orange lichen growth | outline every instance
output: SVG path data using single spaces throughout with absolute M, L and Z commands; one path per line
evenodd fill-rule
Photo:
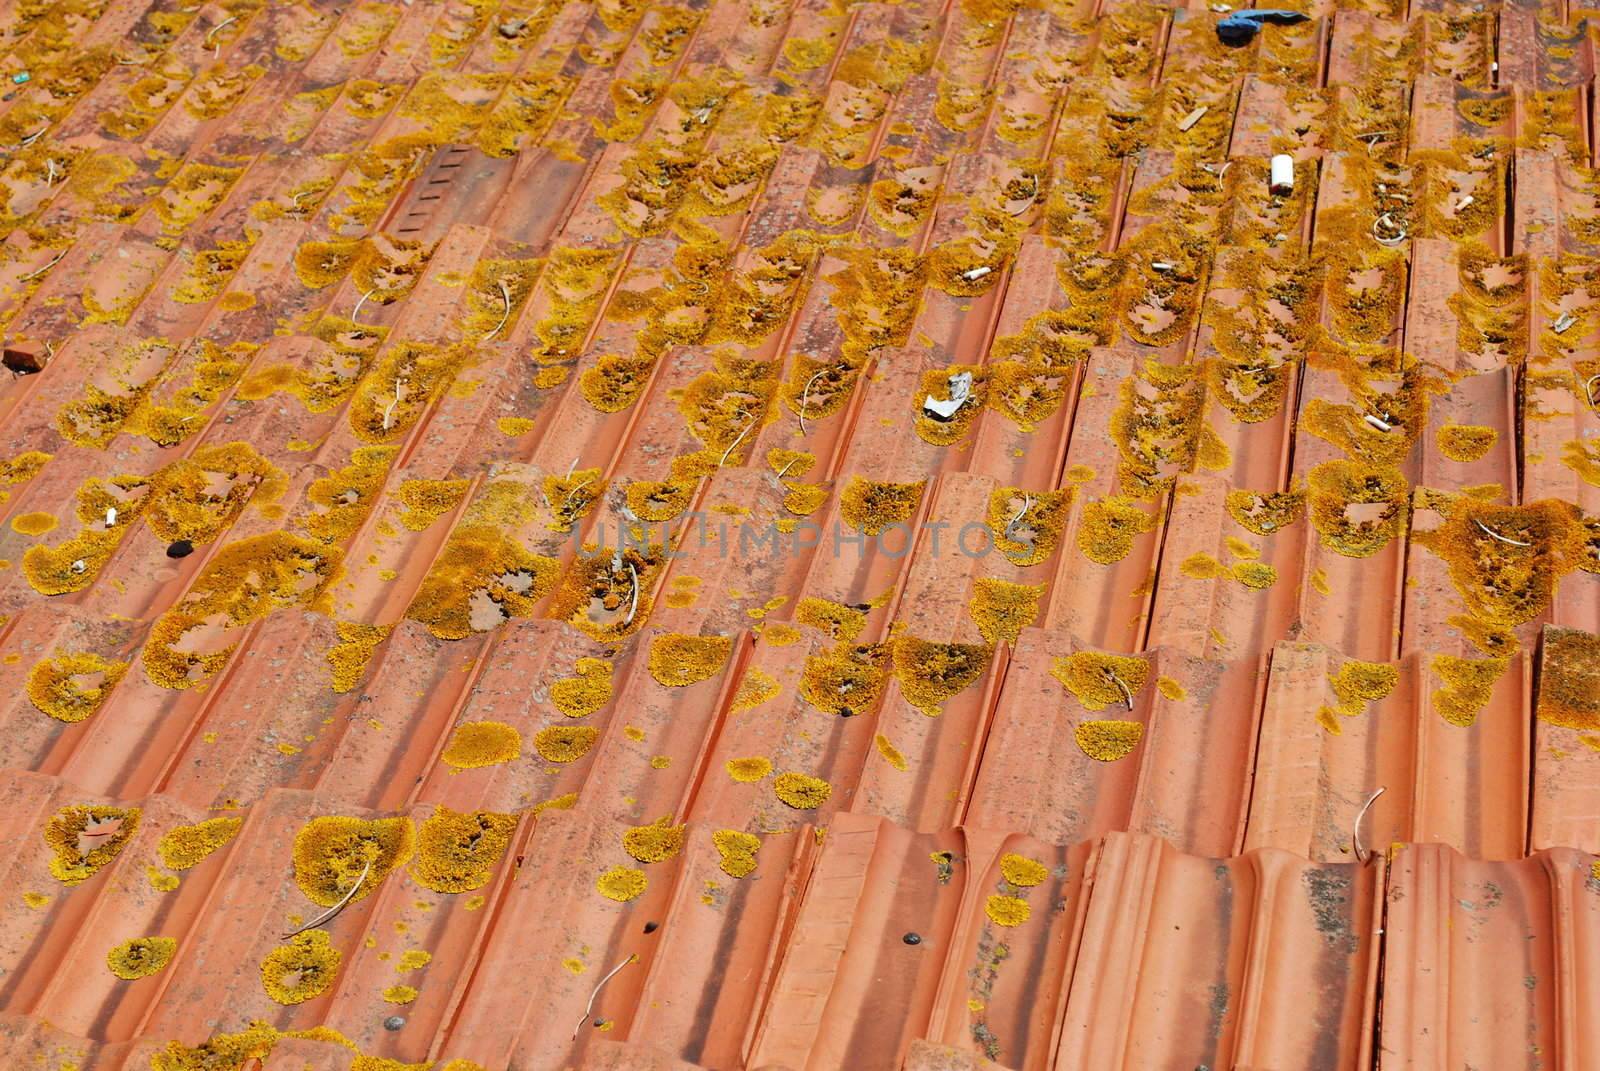
M 402 1005 L 411 1003 L 415 1000 L 419 993 L 416 987 L 404 984 L 397 984 L 384 989 L 381 995 L 383 1000 L 388 1003 Z
M 868 712 L 875 707 L 885 684 L 884 664 L 892 653 L 884 646 L 842 646 L 808 657 L 803 671 L 799 690 L 802 697 L 823 713 L 843 717 L 849 717 Z
M 648 664 L 651 675 L 658 683 L 671 687 L 684 687 L 707 680 L 716 675 L 727 661 L 732 649 L 732 638 L 724 636 L 688 636 L 677 634 L 665 634 L 654 639 L 650 650 Z
M 1045 585 L 1026 585 L 994 578 L 981 578 L 973 584 L 973 595 L 968 605 L 968 612 L 984 639 L 992 645 L 999 642 L 1016 643 L 1022 629 L 1031 626 L 1038 616 Z
M 1520 506 L 1498 506 L 1461 497 L 1433 500 L 1446 518 L 1433 532 L 1414 534 L 1413 541 L 1431 550 L 1448 564 L 1450 577 L 1469 615 L 1491 626 L 1509 628 L 1534 619 L 1549 606 L 1561 577 L 1585 562 L 1589 534 L 1575 505 L 1561 500 L 1545 500 Z
M 740 686 L 730 705 L 730 713 L 738 713 L 755 708 L 780 694 L 781 686 L 775 677 L 756 667 L 750 667 L 741 680 Z
M 752 783 L 761 781 L 771 773 L 773 766 L 771 760 L 764 757 L 750 757 L 728 759 L 724 766 L 729 775 L 734 781 L 742 783 Z
M 12 518 L 10 522 L 10 527 L 21 535 L 34 536 L 42 535 L 56 528 L 58 524 L 57 518 L 52 514 L 44 512 L 31 512 L 18 515 Z
M 190 825 L 174 827 L 161 837 L 156 848 L 163 864 L 168 870 L 181 871 L 193 868 L 231 841 L 241 828 L 243 820 L 235 817 L 218 817 Z
M 632 827 L 623 833 L 622 840 L 624 850 L 633 858 L 642 863 L 657 863 L 676 856 L 683 846 L 686 826 L 672 824 L 670 815 L 650 824 Z
M 1021 898 L 998 894 L 991 894 L 986 900 L 985 913 L 990 920 L 1002 927 L 1015 927 L 1027 922 L 1031 915 L 1031 909 L 1028 903 Z
M 719 868 L 733 878 L 742 878 L 755 871 L 758 863 L 757 854 L 761 846 L 761 840 L 755 835 L 730 829 L 723 829 L 713 832 L 713 843 L 719 854 Z
M 1049 869 L 1043 864 L 1030 858 L 1014 853 L 1004 853 L 1000 861 L 1000 868 L 1004 880 L 1011 885 L 1020 888 L 1027 888 L 1039 885 L 1049 876 Z
M 302 893 L 315 904 L 328 908 L 349 898 L 348 903 L 360 902 L 377 889 L 388 874 L 411 860 L 416 844 L 416 830 L 410 818 L 402 817 L 367 820 L 344 816 L 325 816 L 313 819 L 298 832 L 293 847 L 295 880 Z
M 534 745 L 536 752 L 548 762 L 565 763 L 576 761 L 588 753 L 598 738 L 598 730 L 592 727 L 579 725 L 558 725 L 544 728 L 534 735 Z
M 1215 556 L 1201 552 L 1188 555 L 1180 564 L 1179 569 L 1182 575 L 1191 579 L 1202 580 L 1211 580 L 1223 575 L 1223 566 Z
M 332 688 L 335 693 L 344 694 L 354 690 L 362 681 L 369 663 L 378 646 L 392 632 L 392 626 L 367 624 L 358 622 L 339 622 L 336 626 L 338 641 L 328 652 L 327 659 L 332 669 Z
M 893 666 L 902 697 L 929 717 L 938 716 L 944 702 L 969 686 L 983 675 L 993 654 L 993 646 L 984 644 L 936 643 L 902 635 L 893 644 Z
M 277 1003 L 288 1006 L 297 1005 L 325 993 L 332 987 L 342 960 L 341 952 L 331 945 L 328 933 L 318 928 L 296 935 L 287 944 L 270 952 L 262 962 L 260 970 L 263 987 L 269 997 Z
M 999 487 L 990 494 L 984 521 L 995 546 L 1014 566 L 1035 565 L 1047 559 L 1057 548 L 1075 493 L 1074 489 L 1034 492 L 1018 487 Z
M 1078 651 L 1066 657 L 1056 660 L 1051 669 L 1052 675 L 1070 691 L 1085 709 L 1098 712 L 1112 705 L 1120 705 L 1131 709 L 1132 699 L 1145 684 L 1149 673 L 1149 664 L 1143 657 L 1123 656 L 1090 651 Z
M 1550 628 L 1545 632 L 1542 674 L 1538 699 L 1537 716 L 1542 722 L 1584 732 L 1600 731 L 1600 636 L 1573 629 Z
M 441 755 L 441 761 L 457 769 L 469 769 L 497 765 L 512 761 L 521 756 L 521 735 L 515 727 L 504 723 L 488 721 L 466 722 L 457 726 L 449 744 Z
M 1408 482 L 1398 469 L 1345 460 L 1324 462 L 1312 469 L 1308 477 L 1308 502 L 1311 521 L 1324 546 L 1346 556 L 1360 558 L 1374 555 L 1402 531 L 1408 516 L 1410 499 Z
M 874 746 L 882 758 L 897 770 L 904 771 L 908 769 L 908 763 L 903 753 L 898 750 L 886 736 L 880 733 L 874 736 Z
M 831 795 L 832 787 L 826 780 L 805 774 L 790 772 L 777 775 L 774 784 L 775 795 L 785 804 L 796 809 L 813 809 L 825 804 Z
M 646 890 L 648 879 L 643 871 L 635 868 L 615 866 L 602 873 L 596 880 L 596 889 L 606 898 L 619 902 L 627 902 L 636 898 Z
M 454 529 L 406 611 L 406 616 L 425 625 L 434 636 L 443 639 L 460 639 L 495 628 L 508 619 L 530 617 L 540 601 L 556 587 L 561 567 L 556 559 L 532 553 L 492 524 L 473 523 L 470 515 Z
M 849 607 L 821 598 L 807 596 L 798 601 L 794 611 L 794 621 L 798 624 L 818 629 L 833 639 L 847 643 L 854 642 L 868 624 L 866 611 L 853 607 Z
M 48 820 L 43 831 L 43 839 L 53 855 L 48 864 L 51 874 L 65 885 L 72 886 L 82 883 L 116 858 L 138 830 L 142 814 L 141 809 L 75 805 L 63 808 Z
M 1176 702 L 1180 701 L 1187 697 L 1187 692 L 1180 682 L 1170 677 L 1162 676 L 1157 679 L 1156 686 L 1159 693 L 1168 700 Z
M 112 974 L 123 980 L 137 980 L 157 973 L 166 967 L 174 956 L 177 945 L 176 939 L 163 937 L 144 937 L 131 939 L 112 948 L 107 955 L 107 965 Z
M 1076 536 L 1077 547 L 1090 560 L 1101 565 L 1114 565 L 1131 553 L 1134 540 L 1138 535 L 1151 531 L 1156 527 L 1157 519 L 1128 496 L 1111 496 L 1102 500 L 1088 502 L 1083 509 L 1083 519 Z
M 408 480 L 401 483 L 395 495 L 405 510 L 399 517 L 400 523 L 409 530 L 418 532 L 426 530 L 441 516 L 455 508 L 467 491 L 470 481 L 461 480 Z
M 574 718 L 586 717 L 603 708 L 613 697 L 612 663 L 600 658 L 584 657 L 578 659 L 575 665 L 575 676 L 554 681 L 550 688 L 551 702 L 566 716 Z
M 1473 425 L 1458 425 L 1450 424 L 1440 428 L 1435 435 L 1440 453 L 1448 459 L 1464 463 L 1476 461 L 1485 456 L 1498 440 L 1498 432 L 1492 427 Z
M 54 719 L 71 724 L 85 721 L 99 710 L 128 669 L 129 663 L 104 659 L 91 652 L 54 654 L 32 666 L 27 679 L 27 695 L 36 709 Z
M 419 885 L 436 892 L 452 894 L 475 890 L 487 885 L 509 845 L 517 824 L 517 816 L 483 811 L 462 813 L 441 806 L 420 825 L 417 836 L 417 855 L 410 874 Z M 401 971 L 425 965 L 431 957 L 425 952 L 408 952 L 402 959 Z
M 843 520 L 857 530 L 871 536 L 881 535 L 889 526 L 905 526 L 911 521 L 919 505 L 926 482 L 900 483 L 872 481 L 853 476 L 840 495 L 840 515 Z
M 1141 722 L 1122 720 L 1086 720 L 1078 723 L 1074 728 L 1074 737 L 1078 747 L 1085 755 L 1097 761 L 1106 762 L 1116 761 L 1130 754 L 1142 739 L 1144 728 Z

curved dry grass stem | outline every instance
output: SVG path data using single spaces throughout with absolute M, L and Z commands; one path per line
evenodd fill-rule
M 503 280 L 497 280 L 504 305 L 504 311 L 501 319 L 494 329 L 487 333 L 480 341 L 487 341 L 495 336 L 505 325 L 509 318 L 512 307 L 512 303 L 508 288 Z
M 307 930 L 315 928 L 336 916 L 351 900 L 360 888 L 370 872 L 373 861 L 369 859 L 364 866 L 363 870 L 356 881 L 342 899 L 321 916 L 303 925 L 282 937 L 283 940 L 288 940 Z
M 575 1027 L 572 1037 L 576 1038 L 584 1023 L 588 1021 L 595 1001 L 601 989 L 613 977 L 625 967 L 636 960 L 636 955 L 631 954 L 620 963 L 599 981 L 592 992 L 582 1017 Z
M 237 21 L 239 16 L 233 15 L 212 27 L 207 33 L 203 40 L 203 47 L 211 48 L 215 50 L 221 47 L 212 45 L 212 37 L 221 29 Z
M 1502 535 L 1492 529 L 1477 518 L 1473 518 L 1474 522 L 1484 533 L 1497 540 L 1512 545 L 1522 547 L 1532 547 L 1532 543 L 1513 539 Z
M 1357 813 L 1353 823 L 1353 846 L 1355 854 L 1359 862 L 1366 863 L 1370 857 L 1370 853 L 1363 848 L 1361 837 L 1361 824 L 1368 811 L 1376 800 L 1380 796 L 1386 791 L 1386 787 L 1378 787 L 1369 797 Z
M 632 587 L 629 612 L 624 622 L 625 625 L 630 625 L 636 615 L 638 603 L 639 587 L 638 573 L 631 561 L 626 563 L 632 582 Z
M 67 249 L 63 249 L 49 262 L 40 268 L 23 276 L 19 277 L 19 282 L 27 282 L 42 275 L 65 257 L 68 251 Z
M 812 384 L 829 369 L 825 367 L 816 372 L 807 382 L 804 387 L 800 404 L 797 410 L 802 435 L 807 433 L 806 422 L 806 412 L 808 408 L 809 392 Z
M 1012 538 L 1011 534 L 1014 528 L 1026 514 L 1031 507 L 1032 503 L 1031 495 L 1025 493 L 1023 504 L 1017 513 L 1009 519 L 1003 531 L 1003 538 L 1008 540 Z
M 1594 385 L 1600 381 L 1600 374 L 1589 377 L 1585 382 L 1584 388 L 1587 402 L 1592 409 L 1599 408 L 1597 405 L 1594 390 Z
M 719 460 L 718 467 L 719 468 L 724 466 L 729 456 L 759 420 L 759 415 L 750 421 L 739 435 L 729 446 Z
M 781 481 L 783 477 L 801 458 L 798 456 L 793 458 L 777 471 L 774 478 Z
M 1134 707 L 1134 700 L 1132 692 L 1129 688 L 1116 673 L 1108 669 L 1106 672 L 1108 677 L 1119 689 L 1122 693 L 1125 706 L 1127 710 L 1132 711 Z
M 594 482 L 594 478 L 590 477 L 572 487 L 564 497 L 562 504 L 563 510 L 570 503 L 575 495 L 584 488 Z
M 356 323 L 360 311 L 366 302 L 372 295 L 373 291 L 369 290 L 364 292 L 353 309 L 350 317 L 352 324 Z

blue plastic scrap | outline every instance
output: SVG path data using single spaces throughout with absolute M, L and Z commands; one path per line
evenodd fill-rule
M 1302 12 L 1276 9 L 1258 9 L 1235 12 L 1218 21 L 1216 31 L 1220 40 L 1227 45 L 1240 46 L 1248 44 L 1265 24 L 1290 25 L 1309 20 L 1309 16 Z

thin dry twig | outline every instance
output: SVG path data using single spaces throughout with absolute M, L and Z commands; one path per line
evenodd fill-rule
M 1486 534 L 1495 539 L 1508 544 L 1521 547 L 1532 547 L 1532 543 L 1513 539 L 1502 535 L 1492 529 L 1477 518 L 1473 518 L 1475 524 Z
M 576 1038 L 582 1027 L 589 1019 L 595 1001 L 601 989 L 608 981 L 625 967 L 636 960 L 636 955 L 631 954 L 620 963 L 599 981 L 592 992 L 582 1018 L 575 1027 L 572 1037 Z
M 501 319 L 494 329 L 487 333 L 480 341 L 487 341 L 495 336 L 505 325 L 508 320 L 512 307 L 512 300 L 504 280 L 497 280 L 504 305 L 504 311 Z
M 326 912 L 316 919 L 304 924 L 290 933 L 283 936 L 282 940 L 288 940 L 307 930 L 315 928 L 335 917 L 350 902 L 369 874 L 373 861 L 369 859 L 364 866 L 362 873 L 343 898 Z
M 639 580 L 637 572 L 632 562 L 628 560 L 626 564 L 631 578 L 632 588 L 629 612 L 624 622 L 625 626 L 632 623 L 637 611 L 639 590 Z
M 825 367 L 816 372 L 806 383 L 802 395 L 801 401 L 797 411 L 802 434 L 806 434 L 806 414 L 808 407 L 809 391 L 813 383 L 829 369 Z
M 797 463 L 801 460 L 801 456 L 796 456 L 779 469 L 775 475 L 775 479 L 781 480 L 786 473 Z
M 1371 855 L 1363 847 L 1361 837 L 1361 824 L 1368 811 L 1377 798 L 1386 791 L 1386 787 L 1380 787 L 1374 791 L 1356 814 L 1353 824 L 1353 845 L 1356 856 L 1359 862 L 1366 863 Z
M 755 425 L 758 421 L 758 418 L 753 418 L 739 435 L 729 446 L 719 460 L 718 468 L 723 466 L 732 452 Z
M 212 27 L 207 33 L 203 40 L 203 47 L 212 48 L 215 50 L 221 46 L 213 46 L 211 42 L 212 37 L 221 29 L 237 21 L 239 16 L 233 15 Z
M 562 504 L 564 510 L 572 500 L 575 495 L 584 488 L 594 482 L 594 478 L 590 477 L 581 482 L 569 490 L 569 491 L 564 497 Z
M 1116 673 L 1108 669 L 1106 672 L 1109 679 L 1115 684 L 1123 694 L 1125 707 L 1130 711 L 1134 709 L 1134 701 L 1132 692 Z
M 42 275 L 65 257 L 68 251 L 67 249 L 63 249 L 49 262 L 40 268 L 23 276 L 19 277 L 19 282 L 27 282 Z
M 359 312 L 365 303 L 372 295 L 373 291 L 369 290 L 364 292 L 353 309 L 350 318 L 352 323 L 356 323 Z

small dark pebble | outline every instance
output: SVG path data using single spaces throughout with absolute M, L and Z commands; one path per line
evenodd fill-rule
M 908 945 L 917 945 L 921 943 L 922 939 L 920 935 L 914 932 L 908 932 L 902 937 L 903 942 Z
M 644 924 L 643 933 L 650 934 L 654 932 L 659 928 L 659 924 L 657 922 L 651 921 Z
M 406 1020 L 403 1016 L 395 1015 L 387 1018 L 383 1021 L 383 1025 L 386 1030 L 393 1031 L 397 1031 L 405 1025 Z
M 192 542 L 185 539 L 180 539 L 170 543 L 165 553 L 169 558 L 178 559 L 186 557 L 192 553 L 194 549 Z
M 598 1029 L 605 1027 L 609 1021 L 603 1018 L 596 1017 L 593 1021 L 593 1026 Z

